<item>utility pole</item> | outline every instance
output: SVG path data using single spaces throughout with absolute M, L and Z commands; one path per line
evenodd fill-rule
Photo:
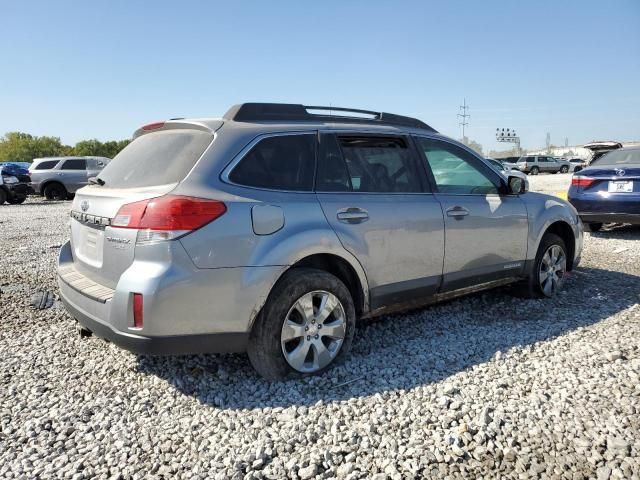
M 468 114 L 469 107 L 466 103 L 466 97 L 463 101 L 463 105 L 459 107 L 461 112 L 456 115 L 462 120 L 458 123 L 462 128 L 462 139 L 465 144 L 467 143 L 465 133 L 465 127 L 469 125 L 466 119 L 470 118 L 470 114 Z

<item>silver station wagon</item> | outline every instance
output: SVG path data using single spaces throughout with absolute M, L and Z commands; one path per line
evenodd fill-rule
M 134 133 L 134 140 L 74 197 L 71 214 L 71 237 L 61 250 L 58 269 L 60 293 L 68 312 L 76 318 L 82 335 L 93 333 L 131 351 L 144 354 L 180 354 L 246 351 L 254 368 L 268 380 L 321 372 L 346 358 L 355 333 L 356 319 L 419 306 L 492 287 L 512 284 L 521 296 L 552 297 L 562 286 L 568 272 L 579 263 L 584 228 L 572 206 L 559 198 L 528 192 L 523 178 L 498 172 L 476 153 L 414 118 L 380 112 L 287 104 L 248 103 L 234 106 L 221 119 L 176 119 L 146 125 Z

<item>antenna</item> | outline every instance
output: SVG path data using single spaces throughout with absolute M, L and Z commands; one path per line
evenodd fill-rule
M 458 113 L 457 116 L 461 118 L 461 120 L 459 124 L 462 128 L 462 136 L 463 142 L 467 143 L 466 142 L 465 131 L 465 127 L 469 125 L 468 121 L 467 123 L 467 118 L 470 118 L 470 114 L 466 113 L 469 109 L 469 107 L 466 103 L 466 97 L 463 101 L 463 106 L 462 104 L 459 108 L 462 113 Z

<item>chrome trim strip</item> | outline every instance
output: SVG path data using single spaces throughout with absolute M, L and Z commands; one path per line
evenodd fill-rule
M 111 224 L 111 219 L 107 217 L 103 217 L 76 211 L 72 210 L 70 213 L 70 217 L 85 225 L 101 229 L 105 228 Z

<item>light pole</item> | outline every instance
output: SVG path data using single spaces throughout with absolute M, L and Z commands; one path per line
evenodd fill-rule
M 522 152 L 520 145 L 520 137 L 516 133 L 515 129 L 505 128 L 496 128 L 496 140 L 500 142 L 515 143 L 517 147 L 518 153 L 521 156 Z

